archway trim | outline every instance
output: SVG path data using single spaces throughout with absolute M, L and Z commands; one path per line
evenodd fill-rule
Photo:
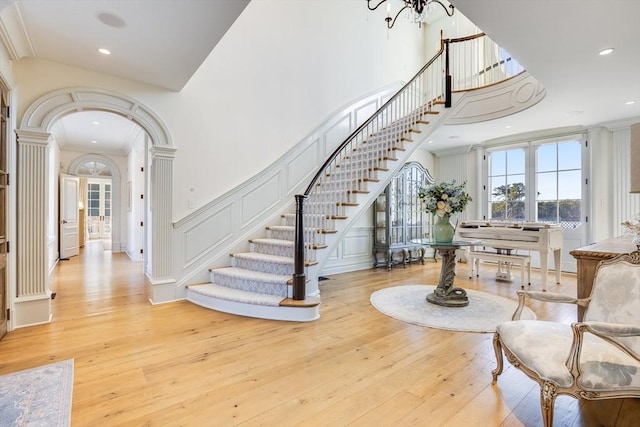
M 110 91 L 100 89 L 80 87 L 61 89 L 47 94 L 39 98 L 26 110 L 21 122 L 21 130 L 27 130 L 48 132 L 57 119 L 71 113 L 95 110 L 113 112 L 135 122 L 148 133 L 153 144 L 160 146 L 172 146 L 168 130 L 160 118 L 152 111 L 137 101 L 125 95 Z

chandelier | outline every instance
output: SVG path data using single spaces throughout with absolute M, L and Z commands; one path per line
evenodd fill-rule
M 379 0 L 375 6 L 371 7 L 372 0 L 367 0 L 367 5 L 369 10 L 375 10 L 384 3 L 387 2 L 387 15 L 385 20 L 389 29 L 393 27 L 399 15 L 406 9 L 413 9 L 413 16 L 414 22 L 420 23 L 425 21 L 429 13 L 431 5 L 435 3 L 441 5 L 449 17 L 453 16 L 454 10 L 454 5 L 445 6 L 440 0 L 400 0 L 405 4 L 396 14 L 392 19 L 391 6 L 391 0 Z

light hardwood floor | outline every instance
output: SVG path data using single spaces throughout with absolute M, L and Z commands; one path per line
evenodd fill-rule
M 368 303 L 370 294 L 377 289 L 400 284 L 434 284 L 438 278 L 440 264 L 412 265 L 406 268 L 376 269 L 331 276 L 320 284 L 322 293 L 321 319 L 311 323 L 290 323 L 244 318 L 208 310 L 184 301 L 155 306 L 148 304 L 141 264 L 129 262 L 125 255 L 93 250 L 90 244 L 81 256 L 57 264 L 52 285 L 58 296 L 52 302 L 55 318 L 51 324 L 15 330 L 0 341 L 0 375 L 74 357 L 75 371 L 72 416 L 73 426 L 125 425 L 130 426 L 347 426 L 540 426 L 539 386 L 507 363 L 496 385 L 492 385 L 490 371 L 496 367 L 491 334 L 451 332 L 410 325 L 382 315 Z M 568 397 L 559 397 L 555 412 L 555 426 L 639 426 L 640 400 L 629 399 L 585 403 Z M 467 280 L 465 264 L 456 285 L 514 298 L 518 285 L 495 282 L 490 268 L 484 268 L 480 279 Z M 576 320 L 575 307 L 539 303 L 532 307 L 540 317 L 566 321 Z M 549 285 L 549 290 L 576 293 L 575 276 L 565 274 L 561 286 Z M 533 270 L 533 289 L 539 289 L 540 272 Z

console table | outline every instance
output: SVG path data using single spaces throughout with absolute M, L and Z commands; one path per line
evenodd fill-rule
M 570 251 L 570 254 L 577 260 L 577 298 L 587 298 L 591 293 L 595 273 L 597 266 L 600 261 L 611 259 L 620 254 L 626 253 L 630 253 L 636 250 L 636 246 L 632 242 L 632 236 L 620 236 L 608 239 L 580 248 Z M 578 315 L 577 320 L 582 321 L 585 308 L 578 306 Z

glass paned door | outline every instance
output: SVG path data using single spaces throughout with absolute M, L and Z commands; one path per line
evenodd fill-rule
M 87 219 L 87 234 L 89 239 L 109 239 L 111 236 L 111 225 L 112 221 L 111 214 L 111 206 L 112 184 L 108 181 L 91 180 L 87 182 L 87 207 L 86 211 Z

